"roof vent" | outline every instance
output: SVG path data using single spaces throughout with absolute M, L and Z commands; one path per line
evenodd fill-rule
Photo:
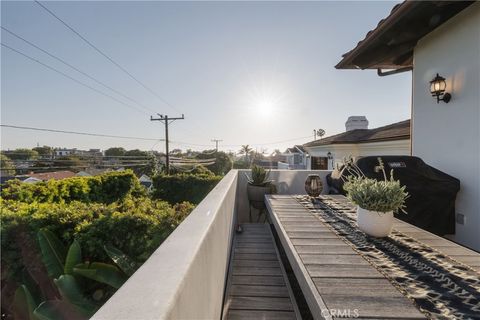
M 347 120 L 345 124 L 346 130 L 347 132 L 352 130 L 361 129 L 368 129 L 368 125 L 369 123 L 366 117 L 364 116 L 350 116 Z

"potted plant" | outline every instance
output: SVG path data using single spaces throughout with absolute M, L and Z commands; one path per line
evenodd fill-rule
M 273 180 L 269 180 L 270 172 L 271 171 L 267 171 L 262 167 L 255 165 L 251 166 L 251 175 L 245 174 L 247 178 L 247 193 L 250 205 L 256 209 L 261 210 L 261 214 L 265 209 L 264 198 L 266 194 L 270 194 L 276 191 L 275 185 L 273 184 Z M 251 222 L 251 215 L 250 220 Z
M 393 223 L 393 213 L 400 210 L 404 212 L 405 201 L 409 194 L 405 190 L 405 186 L 401 186 L 399 181 L 394 179 L 393 174 L 393 169 L 390 173 L 390 178 L 388 178 L 381 158 L 378 158 L 379 164 L 374 170 L 383 173 L 383 180 L 378 180 L 367 178 L 360 169 L 351 160 L 344 166 L 351 174 L 348 178 L 344 186 L 348 199 L 352 202 L 357 205 L 357 221 L 359 229 L 368 234 L 375 237 L 385 237 L 389 235 L 391 231 Z

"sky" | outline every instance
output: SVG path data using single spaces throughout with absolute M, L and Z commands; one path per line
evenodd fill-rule
M 11 31 L 60 58 L 116 91 L 110 90 L 2 30 L 1 42 L 97 90 L 90 89 L 2 46 L 1 55 L 1 124 L 62 130 L 161 139 L 165 138 L 163 125 L 158 121 L 150 121 L 150 116 L 157 113 L 177 117 L 183 113 L 186 118 L 170 124 L 171 148 L 202 150 L 215 147 L 211 139 L 221 139 L 218 149 L 238 151 L 241 145 L 248 144 L 259 151 L 269 152 L 313 140 L 313 129 L 324 129 L 327 136 L 343 132 L 347 116 L 364 115 L 370 121 L 370 129 L 410 118 L 411 90 L 411 72 L 378 78 L 375 70 L 338 70 L 334 68 L 344 53 L 352 49 L 398 2 L 387 1 L 325 2 L 163 2 L 65 1 L 41 2 L 49 9 L 142 83 L 149 91 L 92 48 L 33 1 L 1 2 L 1 26 Z M 127 149 L 135 149 L 165 151 L 163 141 L 106 138 L 22 130 L 1 127 L 1 149 L 31 148 L 37 145 L 85 149 L 121 146 Z

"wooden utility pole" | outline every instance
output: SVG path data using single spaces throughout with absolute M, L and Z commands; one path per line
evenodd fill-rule
M 184 118 L 184 114 L 180 117 L 169 118 L 168 115 L 166 115 L 158 114 L 159 118 L 153 118 L 153 116 L 152 115 L 150 121 L 160 121 L 164 124 L 165 128 L 165 140 L 166 146 L 165 150 L 166 154 L 166 173 L 170 175 L 170 169 L 169 148 L 169 143 L 168 126 L 170 123 L 176 120 L 183 120 Z
M 216 152 L 218 152 L 218 143 L 223 141 L 224 140 L 216 139 L 212 139 L 211 141 L 216 143 Z

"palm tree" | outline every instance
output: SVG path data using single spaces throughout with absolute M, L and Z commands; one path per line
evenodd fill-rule
M 244 154 L 245 156 L 245 161 L 248 162 L 249 162 L 249 155 L 251 151 L 252 153 L 253 149 L 248 146 L 250 145 L 242 145 L 240 150 L 239 152 L 240 154 Z

